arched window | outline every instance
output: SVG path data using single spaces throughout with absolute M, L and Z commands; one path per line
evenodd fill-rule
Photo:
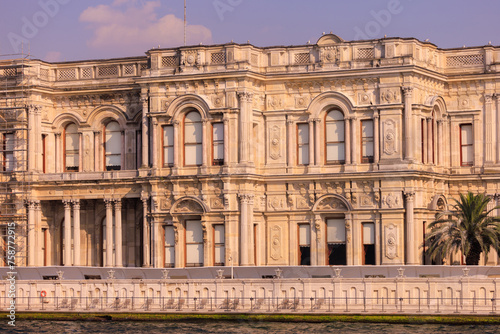
M 201 117 L 199 113 L 194 111 L 188 113 L 185 117 L 184 122 L 184 164 L 187 166 L 194 166 L 202 164 L 202 128 Z
M 70 172 L 79 171 L 79 137 L 78 128 L 76 124 L 72 123 L 67 125 L 64 131 L 64 159 L 65 171 Z
M 105 166 L 106 170 L 121 170 L 121 131 L 120 126 L 117 121 L 112 121 L 107 124 L 105 128 L 104 139 L 104 150 L 105 158 L 104 156 Z
M 345 146 L 344 123 L 344 116 L 339 110 L 333 110 L 327 113 L 325 121 L 325 133 L 326 155 L 326 163 L 345 163 Z

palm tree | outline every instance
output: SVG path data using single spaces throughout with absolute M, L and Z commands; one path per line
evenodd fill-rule
M 429 224 L 431 231 L 426 237 L 425 243 L 427 247 L 427 253 L 433 260 L 440 256 L 444 257 L 460 251 L 465 256 L 467 265 L 479 265 L 480 255 L 484 252 L 486 260 L 491 247 L 498 251 L 500 244 L 500 217 L 494 217 L 490 216 L 491 212 L 499 207 L 487 211 L 487 206 L 491 199 L 483 194 L 475 195 L 469 191 L 466 195 L 460 194 L 460 200 L 455 200 L 455 204 L 452 211 L 444 211 L 436 214 L 436 220 Z

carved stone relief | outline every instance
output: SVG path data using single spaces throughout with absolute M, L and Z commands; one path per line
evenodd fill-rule
M 283 100 L 278 96 L 267 96 L 267 109 L 270 110 L 279 110 L 283 108 Z
M 398 257 L 397 247 L 398 235 L 398 230 L 397 226 L 393 224 L 388 224 L 390 225 L 385 226 L 384 230 L 385 250 L 385 254 L 388 259 L 394 259 Z
M 210 205 L 212 209 L 224 209 L 224 204 L 221 198 L 219 197 L 213 197 L 212 199 L 211 197 Z
M 173 208 L 173 212 L 176 213 L 203 213 L 203 209 L 199 204 L 194 201 L 190 200 L 184 200 L 179 203 Z
M 274 211 L 282 210 L 284 207 L 284 201 L 282 196 L 269 196 L 268 199 L 268 210 L 276 210 Z
M 402 202 L 400 198 L 400 195 L 396 193 L 390 193 L 387 195 L 382 197 L 382 200 L 383 208 L 391 208 L 400 207 L 400 206 Z
M 305 108 L 308 106 L 309 102 L 309 97 L 300 95 L 302 96 L 296 96 L 295 101 L 295 107 L 298 108 Z
M 317 210 L 347 210 L 346 206 L 340 200 L 335 198 L 330 197 L 323 199 L 319 204 L 318 203 Z
M 276 125 L 270 129 L 270 157 L 274 160 L 278 160 L 281 156 L 281 145 L 282 147 L 281 138 L 281 129 Z
M 274 225 L 271 229 L 271 257 L 272 259 L 277 261 L 281 259 L 282 257 L 281 250 L 282 238 L 281 233 L 282 235 L 282 229 L 279 225 Z
M 384 153 L 388 155 L 393 155 L 398 152 L 398 147 L 397 145 L 398 141 L 396 128 L 396 124 L 394 120 L 389 119 L 383 122 L 383 141 Z
M 224 94 L 217 94 L 212 97 L 212 102 L 215 108 L 220 108 L 224 107 Z

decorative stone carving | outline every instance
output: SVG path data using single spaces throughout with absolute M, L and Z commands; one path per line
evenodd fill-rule
M 384 230 L 385 250 L 385 254 L 388 259 L 394 259 L 398 257 L 397 246 L 398 235 L 398 231 L 397 226 L 393 224 L 388 224 L 390 225 L 385 226 Z
M 383 141 L 384 153 L 388 155 L 393 155 L 398 152 L 398 148 L 397 143 L 398 142 L 397 137 L 396 124 L 394 120 L 390 119 L 383 122 L 383 135 L 384 133 Z
M 305 96 L 296 96 L 295 100 L 295 104 L 296 108 L 305 108 L 308 106 L 309 102 L 309 98 Z
M 270 157 L 274 160 L 278 160 L 281 156 L 281 129 L 276 125 L 270 129 Z
M 458 103 L 458 108 L 461 110 L 468 109 L 470 106 L 470 100 L 467 98 L 459 98 Z
M 383 196 L 382 200 L 384 207 L 389 208 L 399 207 L 401 202 L 400 197 L 398 194 L 390 193 L 386 196 Z
M 281 243 L 282 245 L 281 236 L 282 230 L 280 226 L 276 225 L 274 225 L 271 229 L 271 258 L 276 261 L 281 259 L 282 255 L 281 254 Z
M 203 213 L 203 209 L 200 204 L 192 200 L 183 200 L 175 205 L 172 209 L 173 214 L 174 213 Z
M 372 207 L 373 205 L 373 200 L 371 195 L 369 194 L 362 194 L 360 197 L 360 206 L 363 207 Z
M 212 97 L 212 102 L 215 108 L 220 108 L 224 107 L 224 95 L 222 94 L 217 94 Z
M 327 46 L 329 47 L 324 47 L 320 49 L 320 58 L 321 62 L 328 63 L 333 63 L 338 61 L 339 60 L 339 56 L 338 47 L 336 46 Z
M 283 100 L 278 96 L 267 96 L 267 106 L 268 110 L 278 110 L 283 108 Z
M 367 93 L 363 92 L 358 94 L 358 103 L 362 105 L 366 105 L 371 103 L 371 95 Z
M 310 205 L 307 198 L 303 196 L 297 198 L 297 209 L 309 209 L 310 207 Z
M 444 211 L 446 209 L 446 205 L 443 199 L 444 198 L 439 198 L 437 202 L 437 210 L 440 211 Z
M 397 93 L 393 90 L 387 89 L 389 90 L 382 91 L 381 94 L 381 101 L 382 101 L 388 104 L 391 103 L 397 102 Z
M 282 210 L 284 207 L 283 199 L 279 196 L 273 196 L 268 198 L 268 205 L 270 209 L 275 210 Z
M 220 197 L 215 197 L 211 199 L 210 204 L 211 208 L 214 209 L 224 209 L 224 204 Z
M 316 209 L 320 211 L 325 210 L 347 210 L 346 206 L 339 199 L 331 197 L 323 199 L 318 205 Z

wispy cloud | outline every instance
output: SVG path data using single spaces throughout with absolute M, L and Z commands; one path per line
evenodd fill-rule
M 110 5 L 100 5 L 88 8 L 82 12 L 79 18 L 81 22 L 87 23 L 94 33 L 92 37 L 87 43 L 89 47 L 105 51 L 112 51 L 118 53 L 141 53 L 156 46 L 171 47 L 183 45 L 184 41 L 184 24 L 182 19 L 170 14 L 158 18 L 156 11 L 161 5 L 160 1 L 116 0 Z M 209 45 L 212 41 L 212 32 L 207 28 L 200 25 L 187 25 L 188 44 L 197 44 L 201 42 Z

